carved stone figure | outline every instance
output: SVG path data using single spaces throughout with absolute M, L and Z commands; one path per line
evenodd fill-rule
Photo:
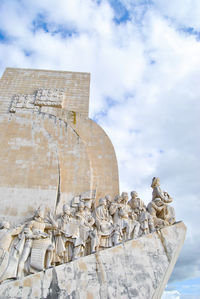
M 24 242 L 23 250 L 19 259 L 18 269 L 17 273 L 17 277 L 20 278 L 25 274 L 28 274 L 28 271 L 26 270 L 28 266 L 26 267 L 25 268 L 25 263 L 26 263 L 30 254 L 33 243 L 33 239 L 38 239 L 41 237 L 37 234 L 34 234 L 31 229 L 31 227 L 32 223 L 30 221 L 24 228 L 22 231 L 20 238 L 23 239 L 21 238 L 25 239 Z
M 143 200 L 138 197 L 138 193 L 136 191 L 132 191 L 131 194 L 131 199 L 128 203 L 132 209 L 136 212 L 136 209 L 140 211 L 139 212 L 143 210 L 144 207 L 146 210 L 146 207 L 143 201 Z
M 110 213 L 113 217 L 114 229 L 113 240 L 113 244 L 116 245 L 120 243 L 122 237 L 121 224 L 121 220 L 119 214 L 119 213 L 121 206 L 122 197 L 119 195 L 117 196 L 116 196 L 114 200 L 110 205 L 109 211 Z
M 113 201 L 110 195 L 106 195 L 105 198 L 107 201 L 107 205 L 108 209 L 109 209 Z
M 131 224 L 132 228 L 131 238 L 136 239 L 140 236 L 139 235 L 141 225 L 138 219 L 138 215 L 133 211 L 132 210 L 130 216 L 131 220 Z
M 30 266 L 29 271 L 30 273 L 34 273 L 36 271 L 40 271 L 51 266 L 51 262 L 53 257 L 53 250 L 54 248 L 51 240 L 51 236 L 44 231 L 47 230 L 53 230 L 57 229 L 57 225 L 55 221 L 52 217 L 50 213 L 49 216 L 49 223 L 45 222 L 44 216 L 44 212 L 45 211 L 40 208 L 35 212 L 34 219 L 31 221 L 30 226 L 31 231 L 32 230 L 33 234 L 38 236 L 38 238 L 34 238 L 33 241 L 31 250 L 30 261 Z
M 145 209 L 147 208 L 143 208 L 139 215 L 140 228 L 141 232 L 140 233 L 141 235 L 146 234 L 144 235 L 154 232 L 155 228 L 154 227 L 154 223 L 153 218 L 152 218 L 150 213 Z
M 55 255 L 54 262 L 59 264 L 64 262 L 68 262 L 72 260 L 73 255 L 74 239 L 78 237 L 78 226 L 73 217 L 69 206 L 65 205 L 63 205 L 63 212 L 57 219 L 58 224 L 58 228 L 55 232 Z
M 92 210 L 91 208 L 92 204 L 91 201 L 86 201 L 84 205 L 85 216 L 88 224 L 89 224 L 90 230 L 89 234 L 90 240 L 90 247 L 87 252 L 88 254 L 89 252 L 94 253 L 99 247 L 99 238 L 96 226 L 93 224 L 95 224 L 95 220 L 92 214 Z
M 161 212 L 159 213 L 157 213 L 157 217 L 162 219 L 168 222 L 168 224 L 172 224 L 175 223 L 175 212 L 173 208 L 174 207 L 169 206 L 168 203 L 171 203 L 173 200 L 167 192 L 161 190 L 160 185 L 160 181 L 158 177 L 154 177 L 152 180 L 151 188 L 152 186 L 153 190 L 152 195 L 152 200 L 153 202 L 156 198 L 160 198 L 164 206 Z M 161 205 L 160 202 L 159 205 Z
M 112 238 L 111 234 L 112 234 L 114 229 L 113 222 L 112 218 L 110 214 L 107 206 L 107 202 L 106 198 L 102 198 L 99 200 L 99 204 L 97 207 L 94 212 L 95 222 L 98 232 L 98 234 L 100 238 L 100 246 L 103 247 L 111 247 L 112 245 Z
M 126 192 L 122 192 L 121 198 L 122 196 L 121 206 L 119 210 L 119 216 L 121 220 L 121 230 L 124 235 L 126 241 L 127 240 L 132 238 L 132 234 L 134 233 L 134 238 L 137 238 L 139 230 L 140 225 L 137 221 L 133 211 L 132 212 L 129 204 L 128 206 L 128 193 Z
M 85 249 L 86 243 L 90 234 L 90 232 L 91 228 L 94 223 L 94 219 L 91 218 L 93 217 L 88 217 L 88 215 L 86 215 L 84 208 L 85 206 L 83 202 L 80 202 L 78 206 L 78 210 L 75 215 L 78 227 L 78 235 L 74 242 L 74 250 L 73 259 L 77 259 L 79 257 L 83 254 Z
M 153 177 L 151 186 L 153 189 L 152 196 L 152 200 L 156 199 L 154 198 L 159 198 L 165 203 L 171 203 L 173 200 L 167 192 L 161 190 L 160 185 L 160 181 L 158 177 Z
M 0 282 L 8 278 L 12 278 L 17 276 L 17 262 L 14 261 L 17 257 L 13 255 L 13 249 L 12 251 L 12 255 L 11 252 L 12 246 L 12 242 L 17 235 L 21 232 L 22 228 L 22 226 L 16 227 L 17 228 L 12 228 L 10 227 L 10 223 L 6 221 L 1 222 L 0 237 Z
M 165 209 L 165 204 L 162 202 L 160 198 L 156 198 L 150 202 L 147 207 L 147 209 L 152 217 L 154 223 L 154 227 L 157 229 L 159 229 L 169 224 L 162 218 L 164 214 L 163 211 L 164 207 Z

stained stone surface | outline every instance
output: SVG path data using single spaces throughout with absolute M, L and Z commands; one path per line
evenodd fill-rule
M 122 298 L 139 298 L 158 299 L 160 298 L 176 262 L 185 238 L 186 228 L 183 222 L 179 222 L 173 225 L 165 227 L 159 231 L 153 233 L 142 237 L 136 240 L 131 240 L 117 246 L 80 258 L 76 260 L 27 277 L 21 280 L 6 282 L 0 286 L 0 299 L 11 298 L 47 299 L 54 298 L 85 298 L 89 299 Z
M 48 206 L 50 210 L 59 213 L 62 209 L 63 204 L 70 204 L 73 197 L 90 192 L 94 195 L 92 199 L 96 200 L 108 193 L 112 198 L 119 193 L 118 167 L 114 148 L 109 138 L 100 126 L 88 117 L 89 107 L 90 74 L 86 73 L 25 69 L 7 68 L 0 80 L 0 138 L 1 142 L 0 161 L 0 201 L 1 207 L 0 220 L 8 220 L 14 225 L 33 215 L 34 210 L 42 204 Z

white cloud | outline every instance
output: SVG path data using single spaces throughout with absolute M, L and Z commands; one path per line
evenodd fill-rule
M 184 4 L 182 0 L 168 0 L 167 2 L 163 0 L 159 0 L 155 2 L 157 7 L 161 12 L 162 14 L 173 19 L 176 24 L 180 26 L 189 27 L 193 27 L 194 29 L 199 31 L 200 27 L 200 21 L 199 17 L 200 11 L 200 5 L 198 0 L 184 0 Z
M 174 290 L 172 291 L 165 291 L 163 295 L 162 294 L 162 299 L 180 299 L 181 298 L 180 295 L 181 295 L 178 291 Z

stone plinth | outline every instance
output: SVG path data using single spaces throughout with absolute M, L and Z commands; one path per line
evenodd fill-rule
M 55 267 L 20 280 L 5 283 L 0 286 L 0 298 L 5 299 L 24 298 L 35 299 L 43 298 L 47 299 L 54 298 L 80 298 L 95 299 L 118 298 L 122 299 L 133 298 L 147 298 L 158 299 L 160 298 L 176 262 L 185 238 L 186 228 L 182 221 L 171 226 L 166 227 L 157 232 L 142 237 L 136 240 L 131 240 L 112 248 L 100 251 L 97 253 L 86 256 L 72 262 Z

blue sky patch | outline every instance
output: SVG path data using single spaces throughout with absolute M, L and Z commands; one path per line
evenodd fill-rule
M 4 40 L 5 38 L 4 34 L 1 30 L 0 32 L 0 40 Z
M 167 286 L 167 290 L 174 290 L 174 289 L 180 292 L 181 296 L 181 298 L 192 298 L 190 299 L 196 298 L 194 299 L 200 298 L 200 277 L 198 278 L 185 280 L 183 281 L 174 282 L 172 283 Z M 189 297 L 190 296 L 192 297 Z
M 24 50 L 24 53 L 26 57 L 28 57 L 32 55 L 33 53 L 33 51 L 28 50 Z
M 130 20 L 130 16 L 129 11 L 121 2 L 122 1 L 116 0 L 110 0 L 109 2 L 111 6 L 114 10 L 115 11 L 115 15 L 114 22 L 118 24 L 126 22 L 129 20 Z
M 47 33 L 50 33 L 51 35 L 55 35 L 59 34 L 63 39 L 66 38 L 79 35 L 78 34 L 78 31 L 75 30 L 71 24 L 70 28 L 68 28 L 66 24 L 66 26 L 60 24 L 52 23 L 48 22 L 47 18 L 46 18 L 45 14 L 38 14 L 37 16 L 32 23 L 32 29 L 34 33 L 40 30 L 42 30 Z
M 77 36 L 79 35 L 78 31 L 74 30 L 70 30 L 66 28 L 65 27 L 60 25 L 61 26 L 59 26 L 53 31 L 52 32 L 53 35 L 59 34 L 64 40 L 64 38 L 68 38 L 72 37 Z
M 33 32 L 37 32 L 37 31 L 42 29 L 43 31 L 48 32 L 49 32 L 48 26 L 49 26 L 48 22 L 46 22 L 45 18 L 45 14 L 38 14 L 36 18 L 33 20 L 32 24 Z
M 1 30 L 0 31 L 0 40 L 1 44 L 3 42 L 8 42 L 9 40 L 9 38 L 7 34 Z
M 183 32 L 189 35 L 192 35 L 196 37 L 197 41 L 199 41 L 200 39 L 200 32 L 196 30 L 192 27 L 184 27 L 180 29 L 180 32 Z
M 97 113 L 92 117 L 93 121 L 94 121 L 99 124 L 99 120 L 101 120 L 106 117 L 107 113 L 107 111 L 102 111 L 98 113 Z

